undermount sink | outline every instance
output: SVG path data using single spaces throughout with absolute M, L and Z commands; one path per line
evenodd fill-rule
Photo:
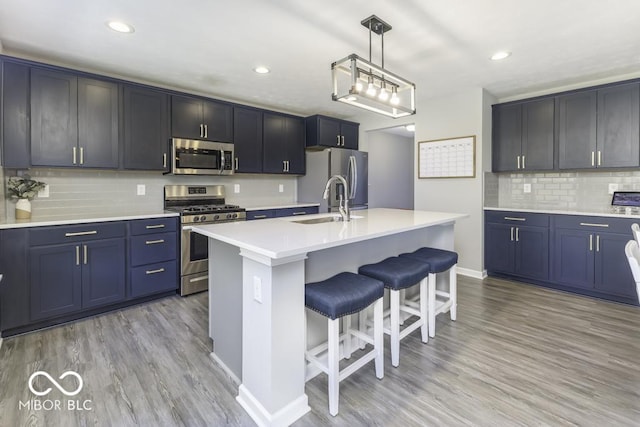
M 315 218 L 295 220 L 291 222 L 302 224 L 315 224 L 331 222 L 342 222 L 343 220 L 341 216 L 337 215 L 333 215 L 331 216 L 321 217 Z M 358 216 L 352 215 L 351 220 L 355 219 L 362 218 L 362 216 Z

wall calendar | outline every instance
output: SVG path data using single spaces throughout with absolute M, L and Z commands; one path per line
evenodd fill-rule
M 419 142 L 419 153 L 418 162 L 419 178 L 458 178 L 475 177 L 475 136 L 468 136 L 454 138 Z

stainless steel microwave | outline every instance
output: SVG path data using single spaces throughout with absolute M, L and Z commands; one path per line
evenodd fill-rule
M 172 141 L 172 152 L 171 173 L 178 175 L 186 174 L 193 175 L 228 175 L 233 174 L 234 168 L 234 145 L 230 143 L 213 142 L 209 141 L 180 139 L 174 138 Z

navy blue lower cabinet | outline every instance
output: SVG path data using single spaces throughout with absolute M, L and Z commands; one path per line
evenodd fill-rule
M 543 280 L 547 280 L 549 276 L 549 228 L 537 227 L 518 226 L 515 230 L 515 260 L 516 264 L 515 273 L 523 277 Z
M 593 289 L 595 269 L 594 270 L 595 259 L 593 250 L 594 240 L 593 232 L 574 229 L 555 228 L 554 232 L 555 236 L 554 241 L 554 281 L 562 285 L 586 289 Z
M 134 298 L 168 291 L 175 291 L 177 287 L 177 262 L 173 260 L 167 262 L 147 265 L 131 268 L 130 277 L 131 287 L 130 296 Z
M 625 253 L 624 248 L 626 244 L 632 238 L 625 234 L 600 233 L 596 235 L 595 279 L 594 286 L 596 291 L 602 292 L 623 297 L 636 298 L 636 290 L 635 283 L 632 276 Z
M 123 301 L 125 297 L 126 276 L 125 269 L 125 239 L 119 238 L 87 242 L 82 244 L 82 307 L 86 309 Z
M 509 225 L 492 223 L 487 223 L 485 230 L 485 262 L 487 271 L 506 273 L 515 273 L 515 256 L 513 236 L 513 227 Z
M 80 311 L 82 307 L 82 266 L 81 255 L 82 251 L 81 244 L 64 244 L 30 248 L 31 311 L 31 320 L 39 320 Z

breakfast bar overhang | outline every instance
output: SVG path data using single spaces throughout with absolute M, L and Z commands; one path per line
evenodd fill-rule
M 307 337 L 304 300 L 304 283 L 325 279 L 343 271 L 357 272 L 359 266 L 426 246 L 454 250 L 454 223 L 467 214 L 390 209 L 372 209 L 353 212 L 351 221 L 333 221 L 334 214 L 325 214 L 198 226 L 191 230 L 209 237 L 209 329 L 213 344 L 212 356 L 240 385 L 237 400 L 260 426 L 284 426 L 292 423 L 310 410 L 305 392 L 305 353 L 307 342 L 315 339 L 312 335 Z

